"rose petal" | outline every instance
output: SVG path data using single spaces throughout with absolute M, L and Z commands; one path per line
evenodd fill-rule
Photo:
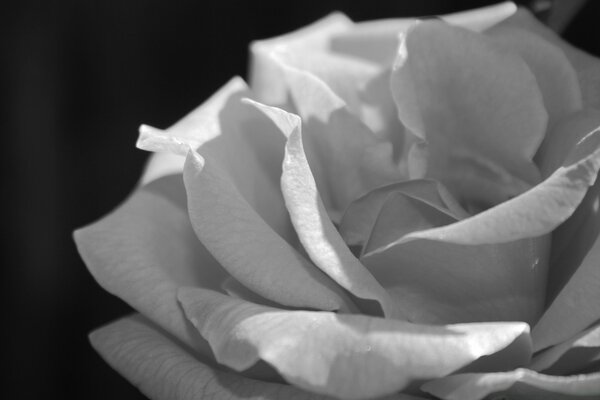
M 403 18 L 371 21 L 356 23 L 351 29 L 332 34 L 331 47 L 333 51 L 345 54 L 390 66 L 394 60 L 399 43 L 398 34 L 409 28 L 414 22 L 415 18 Z M 512 15 L 516 10 L 515 4 L 511 2 L 505 2 L 476 9 L 440 16 L 448 23 L 479 32 L 493 26 Z
M 382 207 L 388 197 L 394 193 L 401 193 L 412 198 L 417 199 L 442 212 L 448 212 L 457 219 L 466 218 L 468 215 L 453 198 L 449 192 L 438 181 L 419 179 L 390 184 L 376 189 L 362 196 L 350 204 L 343 216 L 339 228 L 340 233 L 349 246 L 363 246 L 368 239 Z
M 395 193 L 388 196 L 381 207 L 362 257 L 361 261 L 392 296 L 411 322 L 440 324 L 462 322 L 517 320 L 533 323 L 539 318 L 545 301 L 545 289 L 549 236 L 533 240 L 529 239 L 502 244 L 473 246 L 427 240 L 403 242 L 402 238 L 413 232 L 451 223 L 457 220 L 450 213 L 402 193 Z
M 565 41 L 553 31 L 544 25 L 530 13 L 527 9 L 521 7 L 511 17 L 501 22 L 501 26 L 524 28 L 537 34 L 561 48 L 577 72 L 579 83 L 582 93 L 584 107 L 600 109 L 600 61 L 595 57 L 581 50 L 574 47 Z
M 404 178 L 393 158 L 393 147 L 391 143 L 378 137 L 353 114 L 342 99 L 338 96 L 321 80 L 308 72 L 294 68 L 281 61 L 279 65 L 284 73 L 283 77 L 289 90 L 291 98 L 304 124 L 304 139 L 310 166 L 327 210 L 334 219 L 338 220 L 345 208 L 353 199 L 379 185 Z
M 330 37 L 336 33 L 348 30 L 354 23 L 342 13 L 333 13 L 296 31 L 270 39 L 255 41 L 250 45 L 251 58 L 249 82 L 257 99 L 262 102 L 268 104 L 281 105 L 287 102 L 287 88 L 281 76 L 282 72 L 272 59 L 272 51 L 280 49 L 292 51 L 300 56 L 305 53 L 326 52 L 329 45 Z
M 426 21 L 417 24 L 404 35 L 392 73 L 392 92 L 398 108 L 399 118 L 414 135 L 427 143 L 428 153 L 427 176 L 439 179 L 466 202 L 479 202 L 496 204 L 524 191 L 529 185 L 537 182 L 537 167 L 530 161 L 545 135 L 547 116 L 536 80 L 527 66 L 520 58 L 507 53 L 481 35 L 437 21 Z M 480 190 L 482 179 L 499 192 L 490 199 L 486 197 L 495 194 L 490 190 Z M 457 185 L 465 185 L 463 194 Z
M 594 365 L 591 363 L 600 361 L 600 324 L 597 324 L 576 335 L 572 338 L 537 354 L 532 361 L 528 368 L 537 371 L 541 371 L 553 375 L 565 375 L 577 372 L 589 366 Z
M 600 394 L 600 373 L 585 375 L 579 375 L 563 377 L 540 374 L 526 369 L 518 369 L 514 371 L 482 374 L 475 373 L 454 375 L 429 382 L 423 385 L 421 389 L 445 400 L 479 400 L 492 393 L 503 392 L 498 395 L 515 400 L 536 398 L 552 400 L 565 400 L 569 399 L 588 400 L 597 399 Z
M 178 174 L 182 174 L 185 160 L 185 157 L 176 154 L 166 153 L 154 153 L 149 157 L 140 180 L 140 185 L 144 185 L 165 176 Z
M 140 316 L 133 316 L 116 321 L 93 332 L 90 337 L 93 346 L 109 364 L 125 377 L 145 395 L 152 399 L 175 399 L 184 400 L 201 399 L 228 400 L 244 399 L 261 400 L 292 399 L 323 399 L 323 397 L 284 384 L 262 382 L 214 369 L 195 358 L 171 339 L 167 337 Z
M 594 184 L 600 165 L 600 128 L 588 134 L 571 149 L 561 167 L 544 181 L 521 195 L 471 217 L 443 227 L 417 232 L 405 236 L 403 240 L 407 241 L 420 238 L 460 244 L 487 244 L 508 242 L 542 235 L 550 232 L 568 218 L 575 210 L 582 200 L 590 186 Z
M 600 270 L 598 266 L 600 262 L 600 240 L 596 240 L 594 244 L 570 279 L 552 302 L 535 326 L 532 332 L 536 351 L 561 342 L 576 334 L 600 319 L 600 277 Z M 599 216 L 595 215 L 596 223 Z
M 415 380 L 426 379 L 445 375 L 465 366 L 480 357 L 498 352 L 520 338 L 527 337 L 528 325 L 521 323 L 477 324 L 445 326 L 421 326 L 394 320 L 368 317 L 363 315 L 340 315 L 328 312 L 284 311 L 248 303 L 207 290 L 188 288 L 180 291 L 179 297 L 187 316 L 210 343 L 219 361 L 236 370 L 244 370 L 262 359 L 277 369 L 286 380 L 302 388 L 347 399 L 370 398 L 396 392 Z M 526 343 L 520 353 L 527 353 Z
M 331 310 L 348 309 L 346 296 L 342 292 L 331 280 L 312 265 L 269 226 L 248 203 L 239 192 L 236 186 L 212 158 L 204 159 L 198 154 L 190 150 L 184 170 L 184 181 L 187 189 L 189 214 L 192 225 L 199 239 L 227 271 L 245 286 L 268 299 L 284 305 Z
M 534 74 L 543 96 L 545 108 L 548 112 L 549 120 L 548 126 L 551 127 L 563 118 L 571 113 L 580 110 L 583 106 L 582 96 L 576 72 L 563 51 L 555 45 L 543 39 L 539 36 L 529 31 L 522 29 L 498 26 L 487 32 L 494 42 L 519 55 L 527 64 Z
M 185 192 L 181 176 L 164 177 L 138 189 L 124 204 L 103 219 L 74 233 L 75 240 L 79 251 L 91 273 L 103 288 L 119 297 L 160 326 L 191 347 L 209 353 L 207 343 L 189 328 L 175 297 L 177 288 L 183 284 L 217 288 L 225 273 L 196 237 L 190 225 L 185 206 Z
M 357 259 L 353 256 L 327 215 L 325 208 L 318 192 L 303 148 L 299 117 L 277 108 L 257 104 L 257 107 L 276 123 L 283 133 L 288 138 L 286 146 L 281 183 L 282 191 L 293 223 L 300 240 L 306 251 L 315 264 L 336 282 L 356 296 L 362 299 L 374 300 L 379 303 L 384 315 L 391 317 L 397 316 L 387 293 Z
M 241 78 L 233 78 L 208 100 L 165 131 L 142 125 L 137 145 L 144 150 L 174 153 L 185 156 L 190 148 L 196 149 L 202 154 L 210 154 L 229 175 L 244 198 L 277 233 L 291 243 L 297 243 L 279 188 L 279 183 L 285 138 L 253 108 L 244 103 L 240 100 L 251 93 Z

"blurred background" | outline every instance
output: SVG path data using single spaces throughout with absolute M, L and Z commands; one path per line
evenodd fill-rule
M 3 2 L 1 29 L 2 61 L 0 65 L 0 125 L 4 139 L 2 167 L 5 178 L 2 194 L 4 205 L 2 267 L 2 361 L 7 368 L 0 391 L 2 399 L 33 398 L 142 399 L 140 392 L 111 370 L 93 351 L 86 340 L 89 330 L 131 311 L 124 303 L 103 291 L 92 279 L 76 252 L 71 236 L 73 229 L 92 222 L 118 205 L 129 193 L 139 176 L 147 155 L 134 147 L 140 123 L 166 128 L 205 99 L 234 75 L 246 75 L 248 41 L 280 34 L 305 25 L 334 10 L 342 10 L 354 20 L 449 13 L 491 3 L 495 1 L 345 1 L 322 0 L 318 2 L 286 1 L 186 1 L 170 2 L 154 0 L 89 1 L 85 0 L 39 1 Z M 588 1 L 564 33 L 569 41 L 600 56 L 600 45 L 594 33 L 600 2 Z

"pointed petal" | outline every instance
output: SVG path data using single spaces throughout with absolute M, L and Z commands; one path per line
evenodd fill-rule
M 600 324 L 596 324 L 580 333 L 568 340 L 539 353 L 533 358 L 532 362 L 529 366 L 530 369 L 553 375 L 565 375 L 577 373 L 594 363 L 600 362 Z
M 536 398 L 552 400 L 588 400 L 597 399 L 600 394 L 600 373 L 585 375 L 577 375 L 564 377 L 539 374 L 533 371 L 524 369 L 519 369 L 509 372 L 504 372 L 481 374 L 476 373 L 455 375 L 429 382 L 423 385 L 421 389 L 445 400 L 479 400 L 490 394 L 498 392 L 510 399 L 529 399 Z
M 290 383 L 309 390 L 347 399 L 370 398 L 397 392 L 414 380 L 443 376 L 467 365 L 480 357 L 496 353 L 518 340 L 525 338 L 520 354 L 527 355 L 527 324 L 521 323 L 474 324 L 443 326 L 421 326 L 399 321 L 351 314 L 341 315 L 328 312 L 284 311 L 243 302 L 208 290 L 189 288 L 180 291 L 179 297 L 186 314 L 205 338 L 210 342 L 218 361 L 236 370 L 244 370 L 262 359 L 274 367 Z
M 255 109 L 242 102 L 243 98 L 251 93 L 241 78 L 233 78 L 207 101 L 168 129 L 164 131 L 146 126 L 141 126 L 138 147 L 152 151 L 169 152 L 185 156 L 190 148 L 195 149 L 202 154 L 210 155 L 227 172 L 239 191 L 252 207 L 278 234 L 291 243 L 297 241 L 291 225 L 279 187 L 279 183 L 285 138 Z
M 333 51 L 345 54 L 390 66 L 395 58 L 399 43 L 398 35 L 408 29 L 414 22 L 415 18 L 404 18 L 402 19 L 392 19 L 362 22 L 355 24 L 352 29 L 336 33 L 332 36 L 331 47 Z M 511 15 L 517 10 L 513 2 L 505 2 L 476 9 L 440 16 L 448 23 L 478 32 L 482 31 L 497 24 Z
M 176 301 L 176 290 L 182 284 L 217 288 L 225 273 L 196 237 L 191 227 L 185 208 L 185 190 L 180 176 L 167 176 L 140 188 L 123 204 L 113 212 L 96 223 L 78 230 L 74 234 L 78 249 L 89 270 L 101 286 L 109 292 L 119 297 L 141 313 L 191 347 L 208 352 L 207 344 L 198 335 L 191 331 Z
M 227 271 L 245 286 L 268 299 L 284 305 L 330 310 L 347 309 L 344 295 L 332 281 L 311 264 L 269 226 L 245 200 L 228 176 L 212 158 L 203 159 L 198 153 L 190 152 L 186 161 L 184 173 L 184 181 L 187 189 L 189 214 L 192 225 L 199 239 Z
M 391 317 L 396 316 L 387 293 L 366 269 L 351 253 L 328 216 L 319 194 L 303 148 L 300 124 L 300 119 L 296 116 L 280 109 L 262 105 L 261 110 L 274 121 L 288 139 L 286 146 L 281 183 L 283 193 L 289 213 L 299 238 L 306 251 L 315 264 L 338 284 L 356 296 L 362 299 L 374 300 L 379 303 L 384 314 Z
M 471 217 L 447 226 L 418 232 L 405 236 L 404 241 L 422 238 L 460 244 L 483 244 L 500 243 L 539 236 L 550 232 L 564 221 L 572 214 L 583 199 L 589 187 L 594 184 L 600 165 L 600 129 L 597 128 L 577 143 L 568 154 L 562 166 L 544 181 L 521 195 Z
M 569 114 L 579 110 L 583 107 L 582 95 L 576 71 L 573 67 L 564 53 L 560 48 L 537 35 L 524 29 L 510 28 L 499 26 L 487 32 L 493 42 L 498 44 L 510 52 L 518 54 L 527 64 L 533 73 L 542 93 L 545 107 L 548 112 L 549 120 L 548 126 L 553 127 L 556 123 Z
M 188 400 L 209 398 L 216 400 L 275 400 L 280 399 L 313 400 L 322 399 L 322 397 L 287 385 L 257 381 L 231 373 L 212 368 L 185 351 L 181 346 L 165 335 L 140 316 L 133 316 L 116 321 L 93 332 L 90 337 L 93 346 L 107 362 L 149 398 L 157 400 L 168 399 Z

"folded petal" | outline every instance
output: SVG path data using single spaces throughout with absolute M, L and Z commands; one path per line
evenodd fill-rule
M 539 318 L 544 306 L 547 263 L 550 241 L 548 236 L 499 244 L 479 245 L 465 245 L 432 240 L 403 241 L 404 237 L 430 228 L 454 223 L 456 219 L 448 209 L 438 208 L 423 201 L 400 192 L 389 194 L 381 206 L 362 254 L 361 261 L 396 301 L 397 306 L 412 322 L 441 324 L 462 322 L 518 320 L 533 323 Z
M 472 324 L 443 326 L 422 326 L 399 321 L 351 314 L 341 315 L 328 312 L 284 311 L 245 302 L 207 290 L 188 288 L 180 291 L 179 298 L 188 317 L 210 344 L 220 362 L 240 372 L 262 359 L 273 366 L 288 382 L 308 390 L 347 399 L 370 398 L 396 392 L 404 388 L 413 381 L 443 376 L 467 365 L 479 358 L 500 352 L 514 342 L 525 338 L 521 352 L 527 357 L 527 324 L 521 323 Z
M 401 19 L 392 19 L 362 22 L 357 23 L 350 29 L 334 33 L 331 40 L 331 47 L 332 51 L 354 56 L 381 64 L 391 66 L 395 58 L 399 43 L 398 35 L 408 29 L 414 22 L 415 18 L 405 18 Z M 440 18 L 453 25 L 479 32 L 497 24 L 511 15 L 516 11 L 516 6 L 511 1 L 466 11 L 445 15 Z
M 304 307 L 329 310 L 348 309 L 346 298 L 342 291 L 325 275 L 307 260 L 269 226 L 248 203 L 226 174 L 212 158 L 205 159 L 191 150 L 185 164 L 184 179 L 187 192 L 189 216 L 193 227 L 199 239 L 227 271 L 242 284 L 265 298 L 287 306 Z
M 243 399 L 262 400 L 291 399 L 303 400 L 322 399 L 323 397 L 283 384 L 262 382 L 213 368 L 196 358 L 142 317 L 134 316 L 116 321 L 93 332 L 90 337 L 93 346 L 108 363 L 148 397 L 155 400 L 171 399 L 186 400 L 200 399 L 229 400 Z
M 590 367 L 600 362 L 600 324 L 596 324 L 580 333 L 576 334 L 573 338 L 549 348 L 535 355 L 529 368 L 533 370 L 542 372 L 553 375 L 564 375 L 573 374 Z
M 400 120 L 417 137 L 426 143 L 428 151 L 427 176 L 440 180 L 464 203 L 481 203 L 488 207 L 521 193 L 538 180 L 537 169 L 531 160 L 542 140 L 547 127 L 547 116 L 540 91 L 535 78 L 523 60 L 504 51 L 485 37 L 438 21 L 425 21 L 414 25 L 403 37 L 392 75 L 392 92 L 397 105 Z M 484 182 L 490 188 L 480 189 Z
M 499 396 L 516 400 L 537 398 L 552 400 L 588 400 L 597 399 L 600 394 L 600 373 L 586 375 L 562 376 L 543 375 L 527 369 L 518 369 L 514 371 L 482 374 L 478 373 L 460 374 L 451 376 L 426 383 L 420 388 L 444 400 L 479 400 L 490 394 L 498 392 Z
M 280 66 L 293 103 L 303 122 L 303 133 L 307 156 L 325 205 L 332 218 L 337 219 L 351 201 L 360 195 L 377 186 L 404 178 L 394 160 L 394 150 L 391 142 L 378 137 L 350 110 L 345 101 L 332 91 L 326 83 L 311 73 L 290 66 L 280 59 Z
M 561 166 L 544 181 L 521 195 L 471 217 L 443 227 L 413 233 L 405 236 L 404 241 L 422 238 L 460 244 L 487 244 L 508 242 L 542 235 L 550 232 L 571 216 L 584 197 L 589 187 L 594 184 L 600 165 L 600 129 L 596 129 L 583 137 L 567 154 Z
M 380 304 L 380 311 L 389 317 L 398 317 L 389 297 L 383 288 L 354 256 L 346 245 L 328 216 L 319 194 L 303 148 L 300 123 L 299 117 L 277 108 L 263 105 L 259 108 L 274 122 L 288 138 L 286 146 L 281 183 L 282 190 L 292 221 L 302 245 L 315 264 L 338 284 L 360 299 L 373 300 Z
M 343 215 L 339 228 L 340 233 L 349 246 L 364 246 L 369 238 L 382 207 L 390 195 L 397 193 L 401 193 L 409 197 L 423 202 L 439 211 L 449 213 L 457 220 L 469 216 L 456 201 L 443 185 L 433 180 L 417 179 L 391 184 L 375 189 L 352 202 Z
M 503 47 L 508 51 L 518 54 L 527 64 L 533 73 L 540 88 L 549 118 L 548 126 L 551 127 L 567 115 L 583 108 L 583 101 L 577 73 L 562 50 L 557 46 L 535 34 L 524 29 L 510 28 L 503 26 L 497 26 L 486 32 L 493 42 Z
M 142 186 L 150 182 L 169 175 L 181 174 L 183 171 L 185 157 L 177 154 L 165 153 L 154 153 L 149 157 L 139 182 Z
M 525 8 L 520 7 L 512 16 L 502 21 L 499 26 L 516 27 L 526 29 L 537 34 L 561 48 L 575 69 L 577 73 L 582 94 L 584 107 L 600 109 L 600 59 L 572 46 L 553 31 L 544 25 Z
M 143 125 L 140 129 L 140 135 L 137 146 L 145 150 L 178 154 L 185 157 L 190 147 L 203 155 L 210 155 L 227 172 L 241 194 L 266 222 L 281 236 L 293 243 L 295 238 L 279 188 L 279 183 L 285 138 L 253 108 L 243 103 L 241 99 L 251 94 L 242 78 L 233 78 L 209 99 L 203 104 L 191 112 L 167 130 L 161 130 Z
M 141 313 L 188 345 L 201 351 L 209 352 L 206 342 L 190 329 L 176 301 L 176 289 L 183 284 L 217 288 L 226 274 L 210 254 L 197 239 L 190 224 L 185 205 L 185 189 L 180 175 L 172 175 L 154 181 L 136 190 L 127 201 L 110 214 L 99 221 L 76 231 L 74 235 L 78 249 L 89 270 L 101 286 L 109 292 L 119 297 Z

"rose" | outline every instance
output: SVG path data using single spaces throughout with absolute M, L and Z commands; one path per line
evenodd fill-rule
M 447 22 L 380 21 L 356 25 L 337 14 L 293 34 L 253 44 L 252 90 L 236 77 L 204 104 L 166 131 L 142 126 L 138 147 L 165 152 L 152 157 L 140 186 L 122 206 L 100 221 L 75 233 L 81 255 L 100 284 L 132 305 L 140 314 L 114 322 L 92 333 L 92 344 L 112 366 L 152 398 L 312 397 L 304 390 L 345 398 L 435 396 L 442 398 L 479 399 L 491 393 L 507 391 L 510 396 L 597 396 L 600 392 L 598 368 L 599 334 L 598 209 L 598 185 L 594 184 L 599 167 L 598 62 L 563 42 L 511 3 L 446 18 Z

